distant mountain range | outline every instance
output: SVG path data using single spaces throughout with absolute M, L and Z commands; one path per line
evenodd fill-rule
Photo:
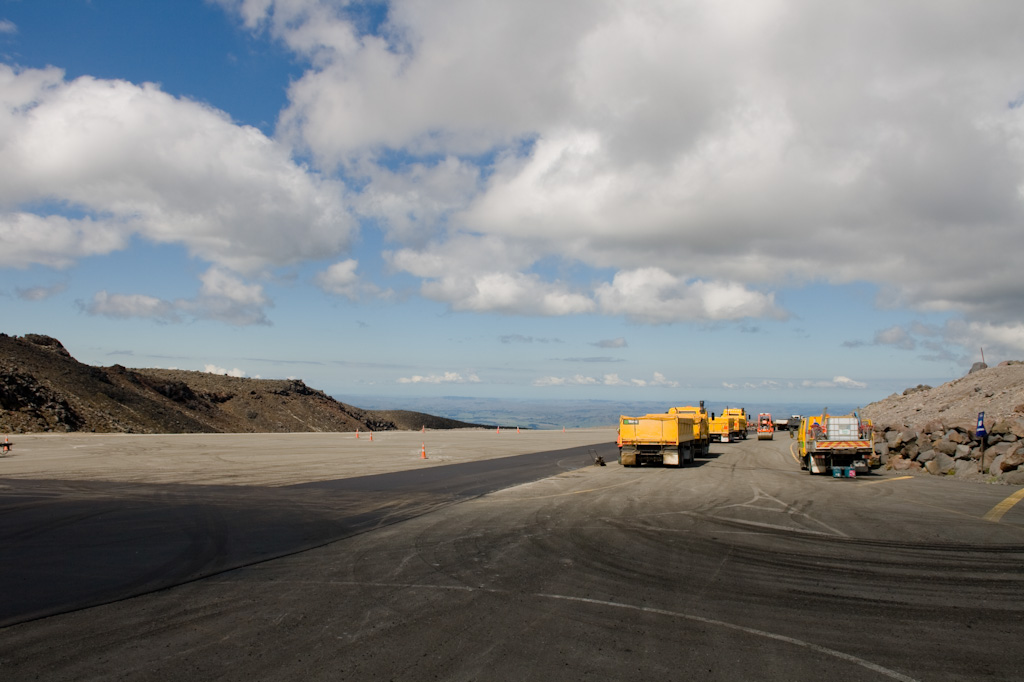
M 536 429 L 615 427 L 621 414 L 633 416 L 662 412 L 672 406 L 663 402 L 594 400 L 520 400 L 456 396 L 423 397 L 395 396 L 358 396 L 332 397 L 297 380 L 271 380 L 233 377 L 193 371 L 90 366 L 77 362 L 58 339 L 34 333 L 19 337 L 0 334 L 0 433 L 62 431 L 128 432 L 133 433 L 271 432 L 437 429 L 508 426 Z M 769 405 L 739 405 L 754 414 L 765 409 L 777 417 L 822 412 L 822 404 L 779 404 Z M 707 402 L 707 411 L 720 413 L 727 403 Z M 855 406 L 829 405 L 833 413 L 848 413 Z M 696 404 L 681 397 L 677 405 Z

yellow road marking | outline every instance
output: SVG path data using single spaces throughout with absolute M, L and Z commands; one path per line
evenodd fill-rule
M 910 479 L 914 478 L 914 476 L 906 475 L 908 476 L 903 476 L 891 478 L 881 480 L 871 481 L 861 485 L 868 485 L 880 483 L 886 483 L 886 482 Z
M 1002 517 L 1014 506 L 1024 498 L 1024 487 L 1005 499 L 993 507 L 982 519 L 993 522 L 999 522 Z
M 790 447 L 790 452 L 794 459 L 799 465 L 800 463 L 800 459 L 796 452 L 794 448 L 795 448 L 797 444 L 793 443 Z

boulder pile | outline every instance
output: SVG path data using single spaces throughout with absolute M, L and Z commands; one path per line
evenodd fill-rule
M 936 475 L 956 476 L 986 481 L 1020 485 L 1024 484 L 1024 417 L 1002 418 L 989 428 L 984 442 L 975 436 L 975 429 L 962 424 L 948 425 L 938 418 L 914 427 L 885 426 L 875 428 L 875 449 L 884 468 L 895 471 L 924 472 Z
M 1024 485 L 1024 472 L 1020 469 L 1024 458 L 1024 362 L 1012 360 L 990 367 L 983 363 L 975 363 L 966 375 L 938 386 L 919 385 L 865 407 L 860 414 L 874 421 L 876 450 L 885 467 L 891 470 L 951 476 L 975 481 Z M 975 435 L 979 413 L 984 413 L 985 425 L 989 434 L 984 445 Z

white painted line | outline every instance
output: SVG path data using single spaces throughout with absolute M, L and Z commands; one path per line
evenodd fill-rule
M 798 646 L 826 655 L 853 663 L 890 678 L 904 682 L 917 682 L 915 679 L 853 655 L 806 641 L 779 634 L 695 615 L 648 607 L 588 598 L 549 594 L 539 594 L 540 597 L 620 608 L 684 619 L 709 625 L 721 627 Z
M 555 594 L 535 593 L 534 597 L 589 604 L 667 616 L 724 628 L 793 645 L 855 664 L 894 680 L 902 682 L 920 682 L 916 679 L 854 655 L 788 636 L 696 615 L 643 606 L 589 598 Z M 438 585 L 345 581 L 294 581 L 305 583 L 344 585 L 401 589 L 418 589 L 472 592 L 476 591 L 493 594 L 513 594 L 507 590 L 461 585 Z

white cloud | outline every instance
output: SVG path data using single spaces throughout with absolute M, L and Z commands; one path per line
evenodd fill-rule
M 203 371 L 207 373 L 237 377 L 241 378 L 246 376 L 246 374 L 243 370 L 236 368 L 230 370 L 211 364 L 206 364 Z
M 343 296 L 354 301 L 358 300 L 365 296 L 383 298 L 391 296 L 393 292 L 381 290 L 378 286 L 362 280 L 357 273 L 358 261 L 354 259 L 347 259 L 331 265 L 326 270 L 319 273 L 314 277 L 315 284 L 326 293 Z
M 344 296 L 353 300 L 357 298 L 359 280 L 356 270 L 359 262 L 351 258 L 331 265 L 328 269 L 318 274 L 315 279 L 318 286 L 326 292 Z
M 196 298 L 169 301 L 142 294 L 111 294 L 104 290 L 95 294 L 92 301 L 84 306 L 85 311 L 90 314 L 121 318 L 147 318 L 165 322 L 181 322 L 184 316 L 190 316 L 195 319 L 211 319 L 238 326 L 269 324 L 264 309 L 273 304 L 266 298 L 260 285 L 247 283 L 230 272 L 215 267 L 208 270 L 200 276 L 202 285 Z
M 290 150 L 251 127 L 235 125 L 226 114 L 202 104 L 163 93 L 157 86 L 83 77 L 67 82 L 59 69 L 19 70 L 0 64 L 0 258 L 0 264 L 25 266 L 34 263 L 63 267 L 84 256 L 107 253 L 126 247 L 129 236 L 138 235 L 154 242 L 183 244 L 192 255 L 227 269 L 248 273 L 336 253 L 347 246 L 355 225 L 344 203 L 344 186 L 301 168 L 290 157 Z M 45 203 L 71 210 L 29 211 L 18 207 Z
M 79 258 L 109 253 L 126 247 L 131 229 L 126 224 L 115 221 L 86 218 L 75 220 L 53 215 L 43 216 L 17 211 L 5 212 L 0 200 L 0 266 L 22 268 L 37 264 L 58 268 L 67 268 Z
M 601 348 L 625 348 L 629 346 L 625 338 L 621 337 L 618 337 L 614 339 L 605 339 L 590 344 Z
M 679 387 L 679 382 L 667 379 L 662 373 L 654 372 L 651 380 L 635 378 L 631 379 L 623 379 L 616 373 L 605 374 L 601 379 L 579 374 L 567 377 L 546 376 L 533 380 L 532 385 L 537 387 L 560 386 L 584 386 L 601 385 L 613 387 Z
M 867 384 L 863 382 L 857 381 L 844 376 L 835 376 L 831 381 L 825 380 L 805 380 L 800 384 L 805 388 L 834 388 L 857 389 L 862 389 L 867 388 Z
M 527 242 L 533 252 L 501 268 L 499 277 L 425 275 L 424 294 L 463 310 L 568 314 L 589 310 L 650 322 L 780 316 L 771 293 L 773 286 L 867 281 L 885 285 L 879 304 L 956 312 L 983 323 L 1021 317 L 1024 292 L 1014 255 L 1024 250 L 1024 112 L 1018 68 L 1024 54 L 1016 29 L 1024 20 L 1024 6 L 1010 0 L 945 6 L 923 13 L 918 6 L 842 0 L 821 4 L 785 0 L 757 3 L 741 0 L 607 2 L 584 0 L 562 2 L 437 0 L 433 3 L 393 0 L 379 35 L 363 35 L 347 17 L 348 4 L 308 0 L 220 0 L 254 30 L 265 30 L 314 64 L 290 89 L 278 134 L 312 153 L 325 170 L 341 166 L 369 179 L 359 210 L 379 217 L 410 251 L 395 250 L 411 274 L 411 258 L 427 258 L 466 235 L 493 239 L 514 254 Z M 648 269 L 665 275 L 656 304 L 629 314 L 625 280 L 614 279 L 590 292 L 530 275 L 529 267 L 546 257 L 615 271 L 627 280 Z M 559 292 L 563 300 L 525 301 L 540 287 Z M 384 170 L 382 151 L 414 163 Z M 446 258 L 449 266 L 473 265 L 472 257 Z
M 533 381 L 533 385 L 538 387 L 551 386 L 582 385 L 596 385 L 601 383 L 598 379 L 583 375 L 575 375 L 570 377 L 557 377 L 551 376 L 539 378 Z
M 17 27 L 14 23 L 9 20 L 4 19 L 0 21 L 0 34 L 14 34 L 18 32 Z
M 397 382 L 403 384 L 444 384 L 453 383 L 457 384 L 472 383 L 480 383 L 481 379 L 475 373 L 471 373 L 464 377 L 459 372 L 444 372 L 444 375 L 429 375 L 427 376 L 417 375 L 399 378 Z
M 493 241 L 479 243 L 485 247 L 484 253 L 468 255 L 465 260 L 460 260 L 458 247 L 448 252 L 442 248 L 423 251 L 405 249 L 386 255 L 395 268 L 425 278 L 420 292 L 429 299 L 448 303 L 454 310 L 480 312 L 497 312 L 513 314 L 566 315 L 590 312 L 594 309 L 594 302 L 584 294 L 574 291 L 565 284 L 543 280 L 540 276 L 530 273 L 504 271 L 506 258 L 515 257 L 501 251 L 488 258 L 487 247 L 500 246 Z
M 349 172 L 363 177 L 367 185 L 362 192 L 352 198 L 353 208 L 362 215 L 374 219 L 391 239 L 418 246 L 425 244 L 429 239 L 440 235 L 451 213 L 464 207 L 478 190 L 481 170 L 477 165 L 449 156 L 431 165 L 423 163 L 411 163 L 399 172 L 380 167 L 368 159 L 360 159 Z
M 979 360 L 982 348 L 987 359 L 1001 359 L 1018 360 L 1024 358 L 1024 322 L 1015 321 L 995 322 L 976 322 L 950 321 L 942 331 L 943 340 L 948 343 L 952 343 L 966 349 L 969 353 L 968 358 L 964 358 L 968 363 L 974 360 Z
M 616 273 L 613 282 L 599 286 L 596 296 L 602 311 L 609 314 L 620 314 L 636 321 L 654 323 L 665 323 L 689 320 L 725 320 L 749 317 L 783 317 L 784 313 L 775 305 L 773 295 L 752 291 L 736 283 L 703 282 L 699 281 L 690 283 L 659 268 L 654 267 Z
M 649 385 L 656 386 L 663 386 L 675 388 L 679 387 L 680 383 L 677 381 L 667 379 L 662 373 L 656 372 L 653 374 L 653 378 L 649 383 Z
M 202 283 L 201 292 L 202 297 L 224 299 L 242 306 L 262 306 L 267 302 L 260 285 L 246 283 L 236 276 L 220 268 L 211 268 L 199 277 Z
M 93 315 L 100 315 L 116 318 L 148 318 L 160 321 L 173 322 L 179 320 L 175 306 L 168 302 L 154 297 L 137 294 L 130 295 L 118 294 L 110 294 L 105 289 L 96 293 L 93 299 L 85 307 L 86 312 Z
M 202 103 L 168 95 L 155 85 L 82 77 L 68 82 L 59 69 L 17 69 L 0 64 L 0 266 L 66 268 L 84 257 L 125 249 L 133 239 L 181 245 L 217 272 L 235 273 L 237 286 L 200 296 L 185 304 L 105 299 L 97 309 L 177 312 L 239 324 L 265 323 L 269 301 L 254 280 L 271 268 L 332 259 L 337 262 L 314 279 L 325 291 L 349 297 L 380 293 L 343 258 L 361 217 L 383 228 L 392 267 L 421 280 L 420 294 L 460 311 L 559 316 L 597 313 L 647 324 L 785 317 L 773 291 L 780 287 L 868 281 L 882 287 L 877 306 L 908 306 L 962 317 L 962 328 L 946 330 L 941 342 L 1021 348 L 1016 322 L 1024 317 L 1024 283 L 1018 275 L 1024 235 L 1024 114 L 1018 65 L 1024 61 L 1024 4 L 1010 0 L 947 4 L 934 11 L 899 3 L 719 0 L 611 2 L 604 0 L 391 1 L 377 36 L 359 29 L 352 3 L 323 0 L 216 0 L 251 29 L 279 41 L 311 66 L 291 84 L 274 139 Z M 916 333 L 895 327 L 880 332 L 875 342 L 910 349 Z M 336 168 L 354 181 L 352 190 L 330 175 Z M 316 172 L 294 160 L 307 151 Z M 16 32 L 15 24 L 0 19 L 0 33 Z

